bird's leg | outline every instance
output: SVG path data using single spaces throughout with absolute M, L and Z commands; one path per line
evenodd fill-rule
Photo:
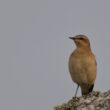
M 79 85 L 77 85 L 77 88 L 75 94 L 75 98 L 76 96 L 78 91 Z

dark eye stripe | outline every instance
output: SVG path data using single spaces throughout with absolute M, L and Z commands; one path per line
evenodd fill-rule
M 80 37 L 82 38 L 78 38 L 82 40 L 85 38 Z

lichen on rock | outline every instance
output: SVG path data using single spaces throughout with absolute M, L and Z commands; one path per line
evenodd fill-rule
M 57 105 L 59 106 L 54 107 L 54 110 L 110 110 L 110 90 L 108 91 L 103 93 L 95 91 L 85 96 L 75 97 L 74 97 L 67 102 L 68 103 L 64 103 L 61 105 Z

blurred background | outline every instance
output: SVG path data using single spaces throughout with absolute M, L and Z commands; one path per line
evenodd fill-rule
M 68 59 L 71 52 L 75 49 L 75 45 L 68 37 L 77 35 L 78 34 L 84 34 L 88 36 L 91 42 L 91 46 L 94 53 L 95 53 L 98 65 L 98 71 L 94 89 L 96 91 L 106 91 L 110 89 L 110 73 L 110 64 L 109 60 L 110 54 L 110 11 L 110 1 L 106 0 L 90 0 L 92 1 L 84 0 L 24 0 L 1 0 L 0 3 L 0 109 L 3 110 L 52 110 L 55 105 L 60 104 L 67 101 L 74 96 L 77 85 L 72 82 L 68 70 Z M 80 91 L 79 89 L 78 96 L 81 95 Z

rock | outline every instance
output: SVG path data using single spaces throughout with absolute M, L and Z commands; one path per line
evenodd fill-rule
M 108 91 L 103 93 L 94 91 L 95 92 L 90 93 L 89 95 L 77 97 L 74 97 L 71 99 L 66 103 L 64 103 L 61 105 L 54 107 L 54 110 L 110 110 L 110 90 Z

